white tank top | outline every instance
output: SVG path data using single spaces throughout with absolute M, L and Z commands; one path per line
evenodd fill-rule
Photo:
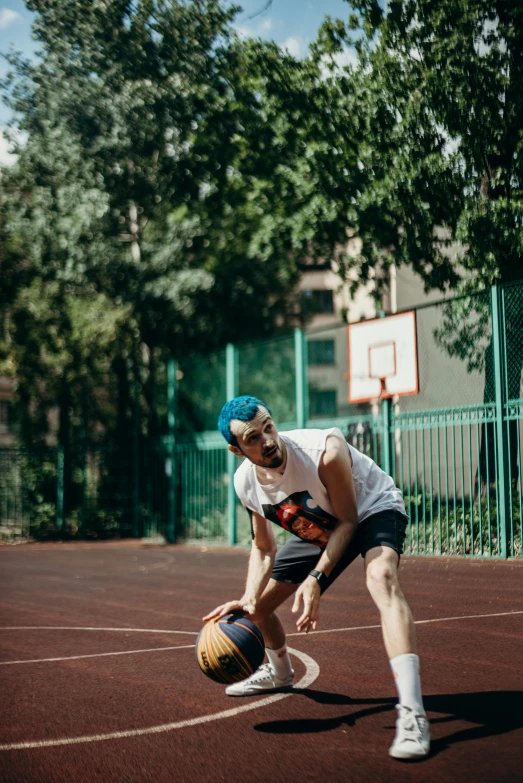
M 324 547 L 337 521 L 326 490 L 318 475 L 318 466 L 325 447 L 327 437 L 334 433 L 344 436 L 338 428 L 324 430 L 312 429 L 296 430 L 279 433 L 287 448 L 287 462 L 283 475 L 275 473 L 275 481 L 271 484 L 260 484 L 257 478 L 255 465 L 245 458 L 235 473 L 234 481 L 236 493 L 244 507 L 266 518 L 303 539 Z M 405 509 L 401 493 L 392 480 L 374 461 L 353 447 L 348 445 L 351 458 L 359 523 L 379 511 L 393 509 L 405 514 Z

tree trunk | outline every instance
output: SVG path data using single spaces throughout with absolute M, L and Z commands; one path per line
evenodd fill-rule
M 71 510 L 72 469 L 71 458 L 71 389 L 68 381 L 64 377 L 62 380 L 62 386 L 59 397 L 59 419 L 58 442 L 63 451 L 63 457 L 64 461 L 63 465 L 63 507 L 64 519 L 66 519 Z

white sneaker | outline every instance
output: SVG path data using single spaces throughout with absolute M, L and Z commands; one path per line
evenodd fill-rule
M 242 681 L 228 686 L 225 691 L 228 696 L 245 696 L 256 695 L 268 691 L 272 691 L 292 688 L 294 680 L 294 671 L 292 671 L 289 677 L 282 679 L 278 678 L 275 673 L 270 664 L 266 663 L 261 666 L 250 676 L 246 679 Z
M 413 709 L 409 707 L 400 705 L 395 705 L 398 712 L 398 716 L 396 726 L 396 736 L 388 753 L 393 757 L 399 759 L 417 759 L 422 758 L 428 755 L 430 747 L 430 730 L 429 723 L 425 715 L 420 713 L 415 713 Z

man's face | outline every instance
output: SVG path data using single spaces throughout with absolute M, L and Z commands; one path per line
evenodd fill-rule
M 285 455 L 283 445 L 271 416 L 264 407 L 258 405 L 258 412 L 252 420 L 245 422 L 233 418 L 230 423 L 230 429 L 237 441 L 239 447 L 229 446 L 230 450 L 238 456 L 245 456 L 255 465 L 269 469 L 277 469 L 283 464 Z
M 322 541 L 326 542 L 328 539 L 327 533 L 315 524 L 310 522 L 306 518 L 298 517 L 292 524 L 291 531 L 299 537 L 308 541 Z

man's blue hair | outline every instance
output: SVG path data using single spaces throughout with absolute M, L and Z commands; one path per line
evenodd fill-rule
M 258 406 L 262 406 L 271 414 L 270 408 L 262 401 L 252 396 L 246 395 L 236 397 L 224 404 L 218 419 L 218 428 L 225 439 L 230 445 L 237 445 L 236 437 L 230 432 L 230 420 L 237 419 L 245 422 L 253 420 L 258 412 Z

